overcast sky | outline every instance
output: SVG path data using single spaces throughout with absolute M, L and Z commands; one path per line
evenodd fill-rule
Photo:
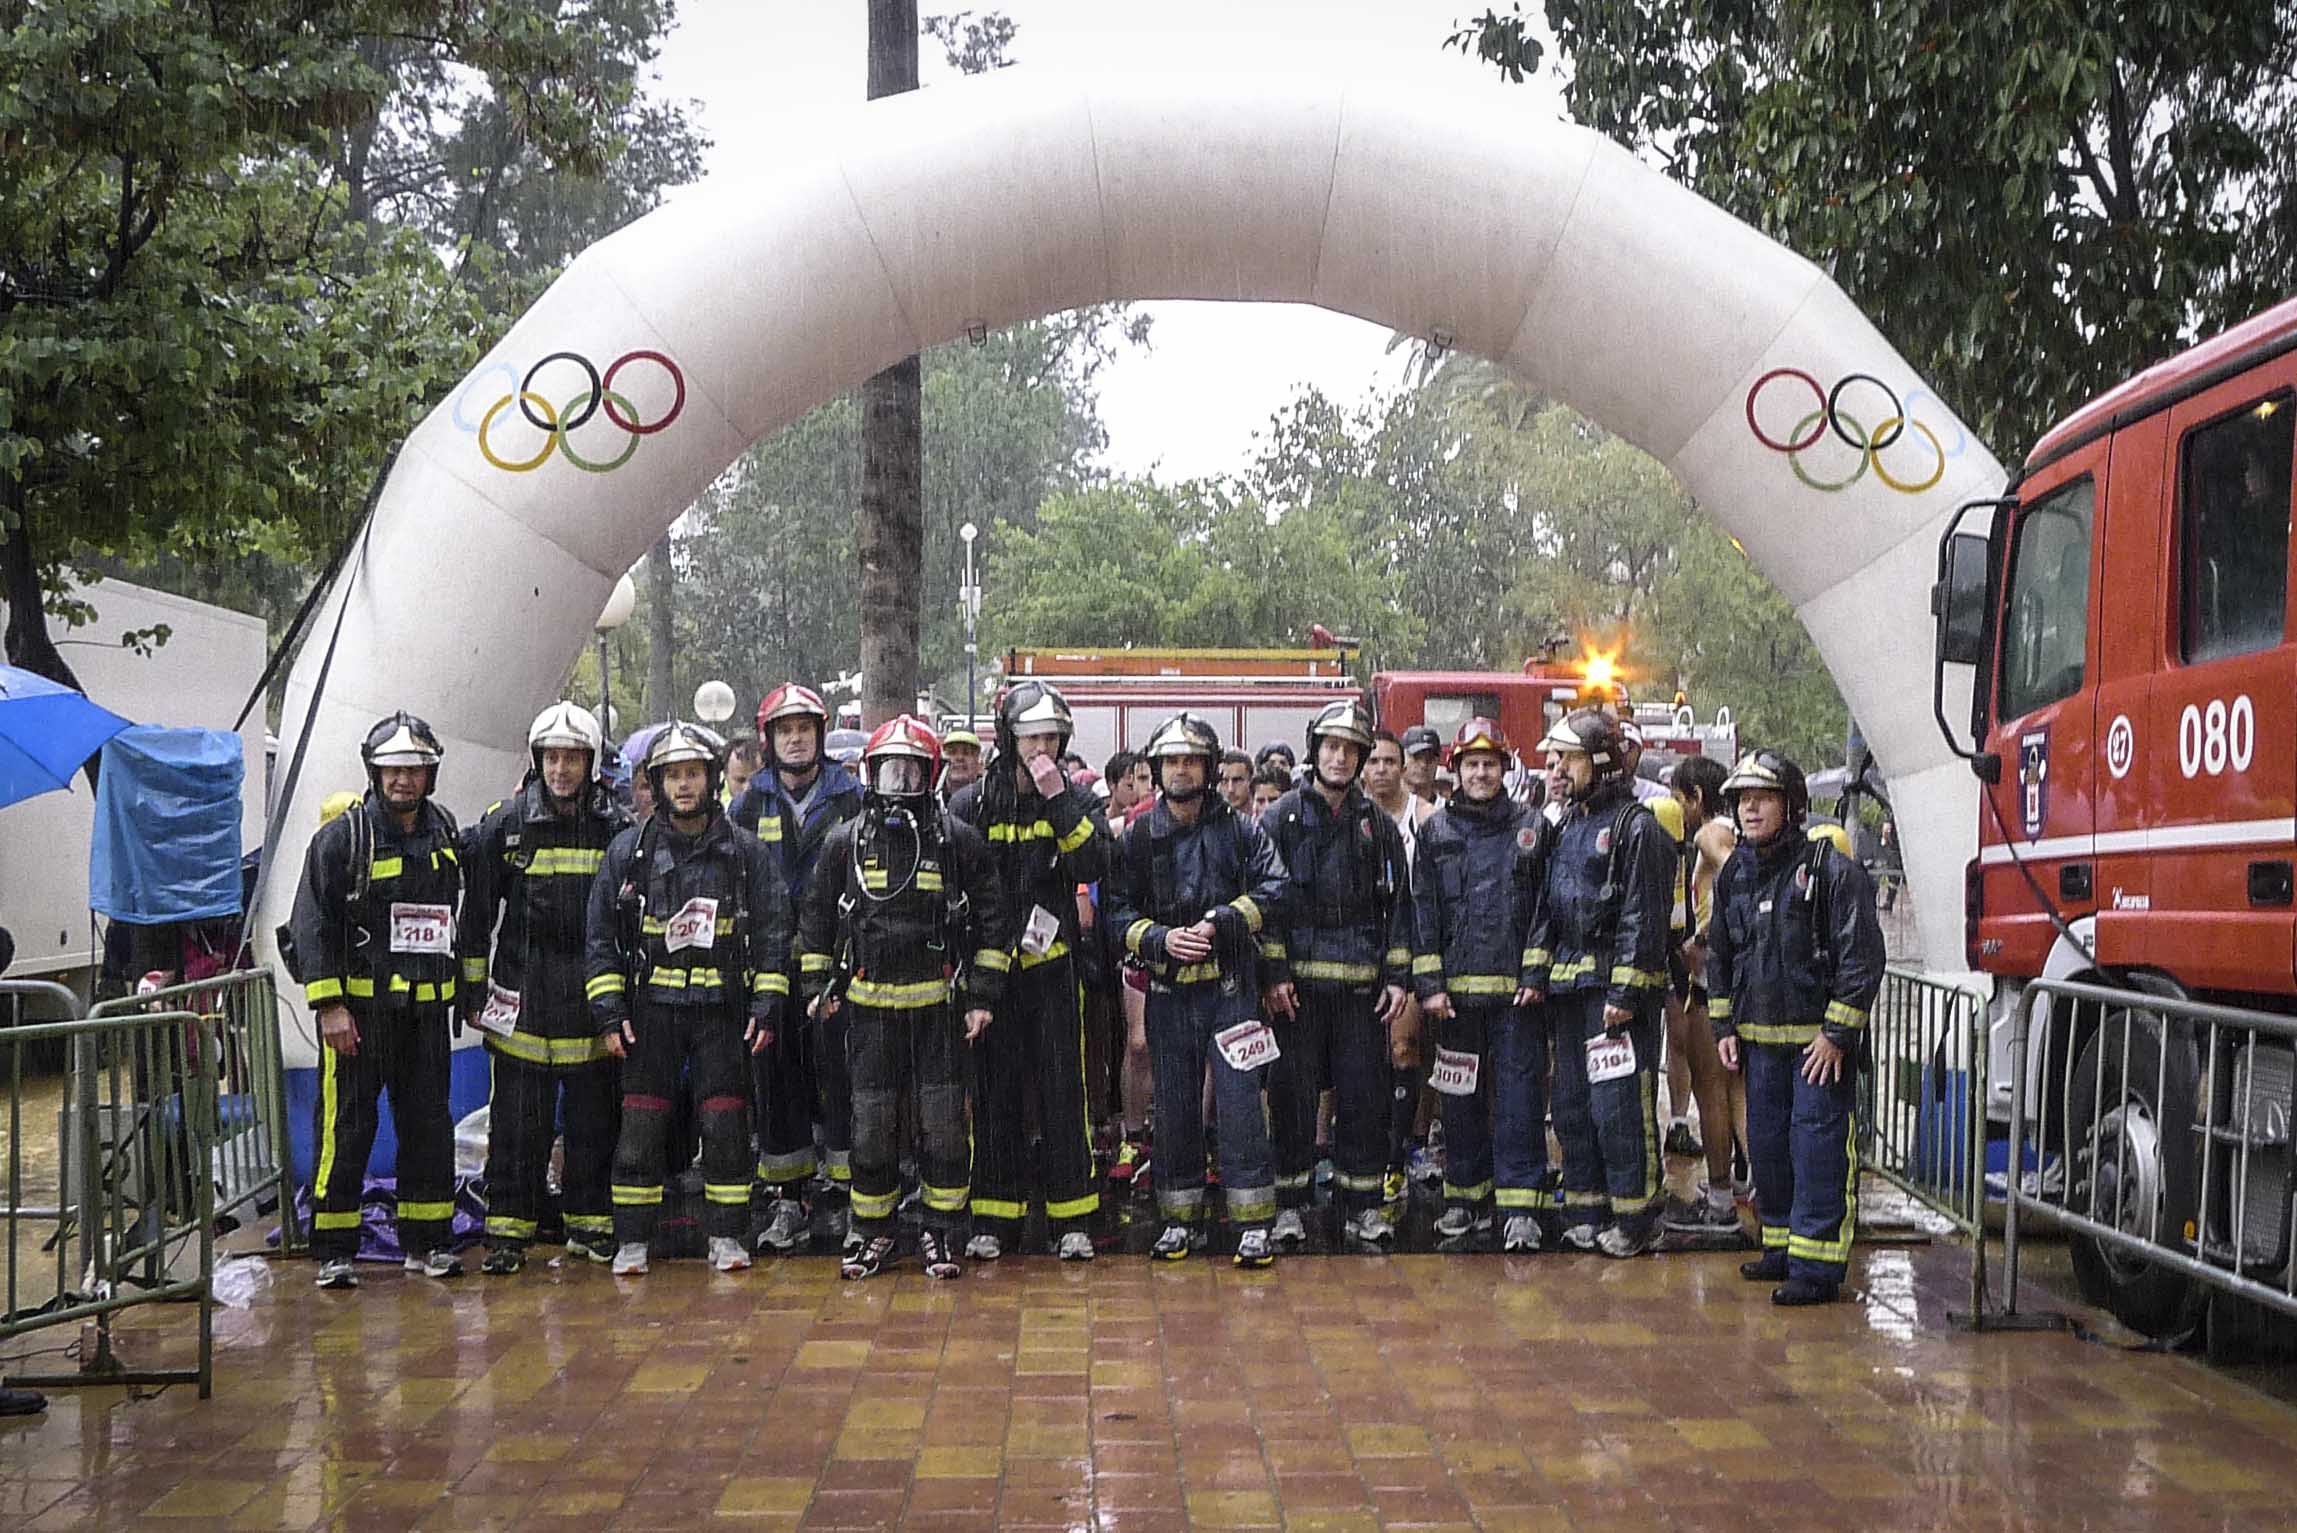
M 1551 79 L 1510 87 L 1491 69 L 1442 46 L 1460 16 L 1481 13 L 1490 0 L 1020 0 L 966 6 L 959 0 L 921 0 L 921 10 L 1002 10 L 1018 24 L 1014 69 L 1059 73 L 1305 73 L 1465 92 L 1508 92 L 1525 106 L 1561 115 Z M 1111 441 L 1104 461 L 1116 471 L 1173 479 L 1231 473 L 1249 462 L 1254 435 L 1303 382 L 1347 403 L 1396 382 L 1409 353 L 1386 354 L 1387 331 L 1354 318 L 1298 306 L 1165 302 L 1146 306 L 1156 316 L 1150 353 L 1131 353 L 1100 376 L 1102 413 Z M 770 162 L 805 141 L 808 114 L 864 99 L 865 7 L 863 0 L 682 0 L 680 22 L 658 62 L 663 94 L 699 101 L 713 169 Z M 949 73 L 929 38 L 921 57 L 926 87 Z

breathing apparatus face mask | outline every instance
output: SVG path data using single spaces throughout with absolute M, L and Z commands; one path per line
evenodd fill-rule
M 928 767 L 924 761 L 909 756 L 886 756 L 869 763 L 870 786 L 873 793 L 890 800 L 897 800 L 922 796 L 927 790 Z

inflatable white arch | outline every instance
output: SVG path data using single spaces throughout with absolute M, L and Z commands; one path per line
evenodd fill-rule
M 1365 82 L 1038 81 L 1016 71 L 860 106 L 755 179 L 721 177 L 588 249 L 405 444 L 376 507 L 366 547 L 322 607 L 287 688 L 281 762 L 309 747 L 275 817 L 258 930 L 282 919 L 321 797 L 358 781 L 357 744 L 374 718 L 402 705 L 428 716 L 447 746 L 442 795 L 466 816 L 518 780 L 526 722 L 552 695 L 616 579 L 744 448 L 899 358 L 967 333 L 1101 301 L 1184 298 L 1312 303 L 1485 355 L 1665 462 L 1795 605 L 1890 777 L 1928 951 L 1944 960 L 1959 952 L 1960 868 L 1975 847 L 1974 787 L 1931 723 L 1929 586 L 1940 523 L 1959 500 L 1996 493 L 2004 473 L 1822 271 L 1588 132 L 1496 105 Z M 339 640 L 316 708 L 311 697 L 340 617 Z

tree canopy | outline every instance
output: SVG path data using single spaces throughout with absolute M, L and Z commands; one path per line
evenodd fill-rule
M 566 257 L 696 171 L 701 143 L 680 109 L 644 98 L 638 79 L 673 11 L 667 0 L 605 0 L 568 12 L 543 0 L 299 0 L 295 5 L 186 5 L 177 0 L 82 0 L 63 6 L 0 4 L 0 543 L 12 661 L 68 677 L 42 619 L 66 568 L 170 561 L 189 583 L 263 560 L 290 567 L 319 560 L 349 531 L 384 457 Z
M 1545 0 L 1572 116 L 1631 147 L 1683 183 L 1823 265 L 1952 404 L 2007 458 L 2021 454 L 2053 420 L 2136 370 L 2297 290 L 2297 12 L 2283 0 L 2157 0 L 2014 6 L 1950 5 L 1934 0 L 1796 0 L 1779 6 L 1678 0 Z M 1449 39 L 1518 81 L 1541 68 L 1546 49 L 1533 21 L 1518 6 L 1486 10 Z

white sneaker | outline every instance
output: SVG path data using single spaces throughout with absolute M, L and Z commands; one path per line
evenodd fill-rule
M 1382 1209 L 1374 1206 L 1361 1210 L 1346 1223 L 1345 1232 L 1349 1239 L 1365 1244 L 1383 1247 L 1393 1242 L 1395 1235 L 1394 1227 Z
M 1658 1241 L 1660 1230 L 1655 1222 L 1647 1225 L 1641 1234 L 1630 1236 L 1618 1225 L 1607 1226 L 1597 1238 L 1596 1249 L 1606 1258 L 1625 1259 L 1639 1256 L 1650 1250 Z
M 611 1263 L 611 1274 L 617 1276 L 643 1276 L 649 1271 L 649 1247 L 643 1242 L 628 1242 L 620 1245 Z
M 1067 1262 L 1089 1262 L 1095 1259 L 1095 1251 L 1090 1235 L 1082 1230 L 1071 1230 L 1060 1237 L 1056 1253 L 1059 1260 Z
M 453 1252 L 435 1250 L 423 1255 L 407 1254 L 403 1260 L 403 1268 L 406 1272 L 438 1279 L 452 1278 L 462 1275 L 462 1268 L 458 1257 Z
M 1306 1232 L 1303 1218 L 1297 1209 L 1287 1208 L 1279 1211 L 1272 1225 L 1271 1237 L 1278 1246 L 1305 1244 Z
M 1266 1268 L 1274 1263 L 1275 1253 L 1266 1228 L 1252 1228 L 1241 1232 L 1232 1260 L 1234 1266 L 1246 1269 Z
M 770 1250 L 777 1253 L 789 1253 L 803 1243 L 807 1230 L 806 1215 L 803 1205 L 795 1199 L 775 1199 L 770 1206 L 768 1227 L 756 1237 L 760 1252 Z
M 1591 1223 L 1579 1223 L 1566 1226 L 1562 1233 L 1563 1242 L 1580 1251 L 1591 1251 L 1597 1249 L 1599 1238 L 1598 1227 Z
M 321 1266 L 316 1281 L 316 1286 L 322 1289 L 337 1290 L 354 1290 L 360 1285 L 352 1260 L 346 1258 L 328 1261 Z
M 1520 1214 L 1510 1216 L 1505 1222 L 1502 1233 L 1502 1247 L 1504 1252 L 1536 1252 L 1540 1250 L 1542 1237 L 1537 1219 L 1531 1215 Z
M 747 1270 L 752 1264 L 750 1254 L 739 1240 L 724 1236 L 712 1236 L 708 1243 L 708 1256 L 713 1268 L 721 1273 Z
M 994 1233 L 982 1232 L 971 1236 L 965 1248 L 966 1257 L 973 1260 L 993 1262 L 1001 1259 L 1003 1249 L 1000 1237 Z

